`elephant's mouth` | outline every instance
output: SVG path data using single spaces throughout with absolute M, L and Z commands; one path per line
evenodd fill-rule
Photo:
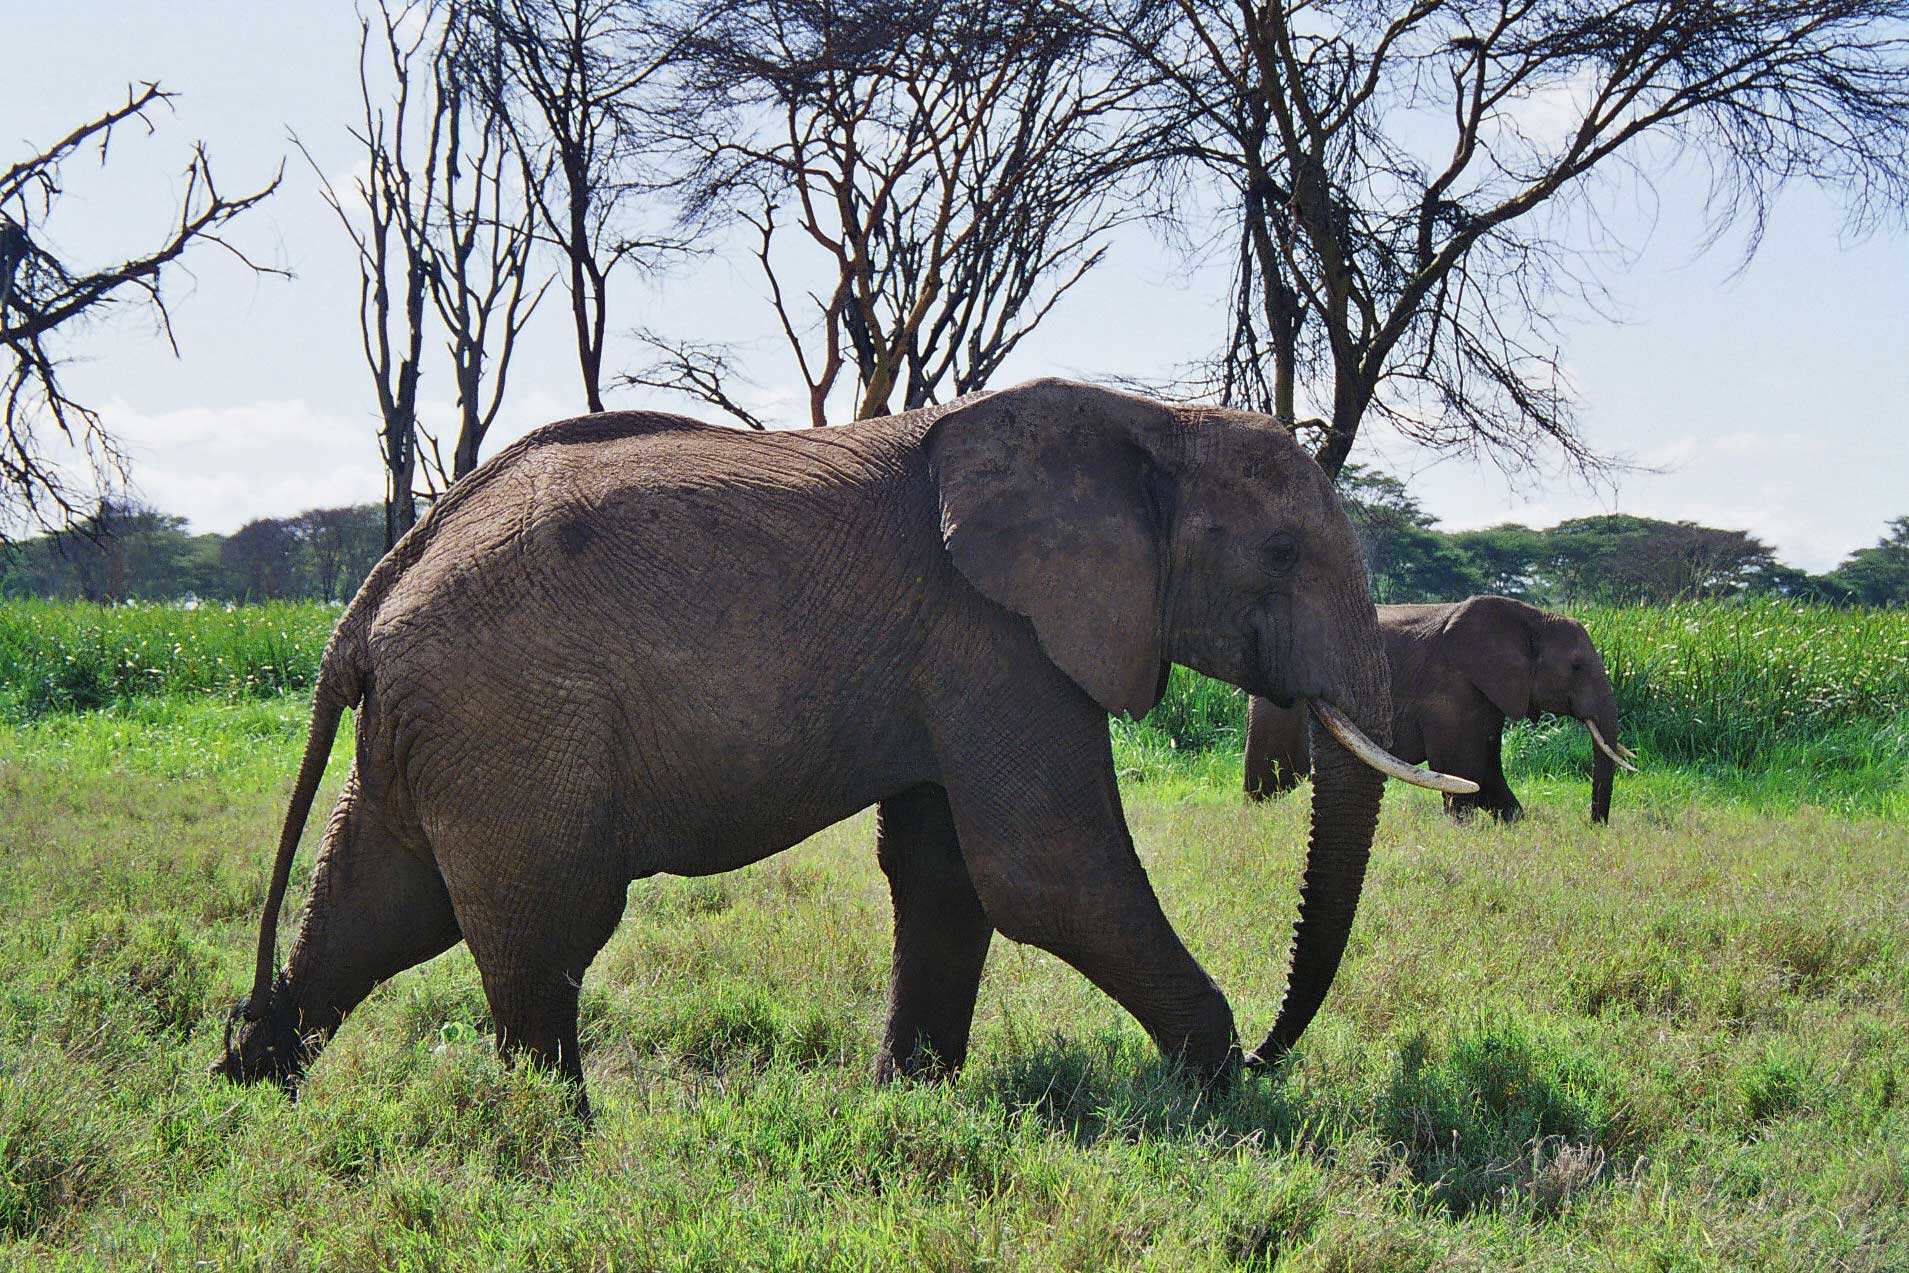
M 1478 784 L 1470 780 L 1407 764 L 1371 740 L 1339 709 L 1322 699 L 1310 699 L 1308 703 L 1315 717 L 1347 751 L 1370 768 L 1387 777 L 1446 794 L 1472 794 L 1479 790 Z
M 209 1073 L 244 1085 L 269 1080 L 289 1089 L 294 1088 L 315 1048 L 299 1030 L 283 974 L 274 981 L 271 996 L 262 1008 L 243 998 L 235 1004 L 226 1022 L 223 1055 L 208 1067 Z

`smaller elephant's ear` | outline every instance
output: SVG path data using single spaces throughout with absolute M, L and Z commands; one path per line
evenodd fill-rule
M 1137 397 L 1062 381 L 1038 381 L 982 396 L 941 416 L 929 434 L 928 453 L 939 496 L 942 539 L 957 569 L 976 590 L 1004 608 L 1030 620 L 1044 652 L 1066 675 L 1111 713 L 1141 717 L 1157 703 L 1164 683 L 1166 535 L 1174 484 L 1157 457 L 1173 426 L 1170 409 Z
M 1523 719 L 1530 714 L 1541 636 L 1534 621 L 1537 612 L 1509 598 L 1478 595 L 1456 605 L 1444 628 L 1448 657 L 1507 719 Z

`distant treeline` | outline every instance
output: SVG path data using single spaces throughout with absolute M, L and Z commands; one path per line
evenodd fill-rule
M 1340 490 L 1362 542 L 1375 601 L 1387 603 L 1448 599 L 1489 592 L 1518 597 L 1542 604 L 1601 603 L 1627 605 L 1764 595 L 1831 604 L 1884 607 L 1909 605 L 1909 517 L 1895 518 L 1878 544 L 1855 552 L 1833 571 L 1818 576 L 1778 561 L 1771 547 L 1746 532 L 1626 515 L 1595 516 L 1565 521 L 1544 530 L 1511 523 L 1476 531 L 1444 532 L 1398 479 L 1349 464 L 1340 477 Z
M 1445 532 L 1396 478 L 1348 465 L 1339 484 L 1361 539 L 1375 599 L 1382 603 L 1448 599 L 1491 591 L 1547 604 L 1585 603 L 1638 604 L 1762 595 L 1841 605 L 1894 606 L 1909 604 L 1909 516 L 1895 519 L 1877 545 L 1856 552 L 1830 573 L 1816 576 L 1778 561 L 1770 547 L 1746 532 L 1624 515 L 1582 517 L 1542 530 L 1511 524 L 1475 531 Z M 187 533 L 183 519 L 131 504 L 107 504 L 73 535 L 25 540 L 0 555 L 0 596 L 58 598 L 98 601 L 203 599 L 242 602 L 349 599 L 381 555 L 385 528 L 380 504 L 310 510 L 292 517 L 255 520 L 229 536 Z
M 188 533 L 185 519 L 130 503 L 106 503 L 71 534 L 27 539 L 0 551 L 0 596 L 75 599 L 112 603 L 129 600 L 172 601 L 190 598 L 244 602 L 301 599 L 327 601 L 350 598 L 383 553 L 385 525 L 380 503 L 311 510 L 289 517 L 254 520 L 229 535 Z

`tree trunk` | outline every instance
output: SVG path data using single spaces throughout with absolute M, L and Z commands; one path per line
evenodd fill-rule
M 416 522 L 416 511 L 413 493 L 416 459 L 415 420 L 409 420 L 400 428 L 392 430 L 387 474 L 385 550 L 389 551 Z

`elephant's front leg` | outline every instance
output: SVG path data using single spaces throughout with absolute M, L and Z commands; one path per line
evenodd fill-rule
M 1468 795 L 1444 797 L 1447 811 L 1462 820 L 1481 809 L 1500 821 L 1514 821 L 1522 817 L 1523 811 L 1504 774 L 1502 759 L 1503 719 L 1477 722 L 1474 727 L 1435 739 L 1428 737 L 1428 761 L 1434 769 L 1468 778 L 1479 784 L 1479 792 Z
M 887 1023 L 876 1065 L 877 1079 L 886 1082 L 900 1075 L 944 1076 L 959 1068 L 965 1058 L 978 987 L 993 930 L 963 863 L 944 788 L 926 783 L 881 803 L 878 816 L 878 860 L 889 880 L 895 915 L 895 942 L 889 994 Z
M 1163 912 L 1135 851 L 1120 808 L 1105 715 L 1082 697 L 1072 720 L 1054 711 L 1041 733 L 974 738 L 971 752 L 956 729 L 941 744 L 944 775 L 963 857 L 987 916 L 1006 937 L 1046 949 L 1079 970 L 1138 1020 L 1164 1055 L 1183 1062 L 1202 1077 L 1216 1076 L 1232 1064 L 1239 1052 L 1231 1008 L 1218 987 L 1187 950 Z

